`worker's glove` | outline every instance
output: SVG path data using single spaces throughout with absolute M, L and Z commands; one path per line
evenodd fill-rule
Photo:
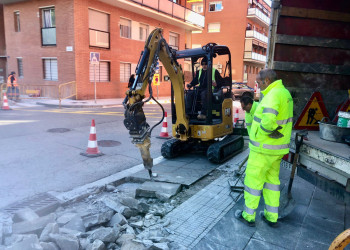
M 190 84 L 188 84 L 186 85 L 188 89 L 192 88 L 192 85 Z
M 279 130 L 283 128 L 280 126 L 278 126 L 272 133 L 268 135 L 270 138 L 278 139 L 284 137 L 284 135 L 277 130 Z

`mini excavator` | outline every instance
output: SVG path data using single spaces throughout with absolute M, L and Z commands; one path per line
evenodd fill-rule
M 232 90 L 231 59 L 230 51 L 227 46 L 218 45 L 214 43 L 210 43 L 200 48 L 190 49 L 178 51 L 171 48 L 163 37 L 162 30 L 158 28 L 152 31 L 147 39 L 136 69 L 136 76 L 133 84 L 126 92 L 126 96 L 123 102 L 125 113 L 124 125 L 129 131 L 132 141 L 140 150 L 144 166 L 148 171 L 152 180 L 152 172 L 153 160 L 150 155 L 151 137 L 152 130 L 161 123 L 164 117 L 164 107 L 154 98 L 152 88 L 152 81 L 157 65 L 158 60 L 162 63 L 168 74 L 171 82 L 171 89 L 172 133 L 174 138 L 170 139 L 163 143 L 161 150 L 163 157 L 172 158 L 191 151 L 198 151 L 205 152 L 210 162 L 220 163 L 225 161 L 242 151 L 244 143 L 243 136 L 233 134 Z M 189 111 L 186 114 L 185 100 L 191 93 L 198 97 L 198 86 L 190 90 L 185 90 L 185 78 L 191 78 L 191 74 L 184 75 L 180 61 L 190 69 L 188 73 L 192 72 L 192 78 L 194 78 L 196 67 L 205 56 L 208 63 L 207 77 L 208 81 L 207 90 L 207 102 L 202 104 L 198 98 L 194 98 Z M 163 118 L 152 127 L 147 123 L 143 109 L 143 105 L 152 99 L 159 105 L 163 112 Z M 214 88 L 212 76 L 214 64 L 222 76 Z M 207 105 L 206 120 L 198 120 L 197 116 L 201 105 Z M 150 95 L 146 98 L 147 87 Z

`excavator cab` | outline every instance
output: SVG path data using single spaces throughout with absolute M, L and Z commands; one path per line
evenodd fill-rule
M 189 127 L 186 141 L 179 140 L 176 126 L 178 115 L 182 115 L 183 110 L 179 110 L 182 114 L 177 114 L 176 103 L 176 98 L 174 98 L 174 91 L 171 92 L 171 104 L 173 129 L 173 135 L 175 138 L 166 142 L 162 146 L 162 155 L 166 158 L 172 158 L 178 155 L 192 150 L 205 152 L 209 160 L 216 163 L 222 162 L 230 158 L 242 150 L 244 142 L 242 136 L 232 135 L 233 131 L 232 90 L 231 57 L 229 47 L 210 43 L 200 48 L 183 50 L 176 52 L 176 59 L 178 63 L 183 65 L 184 85 L 188 84 L 195 78 L 196 74 L 199 69 L 201 60 L 205 57 L 207 61 L 206 80 L 207 78 L 206 99 L 205 103 L 201 99 L 201 91 L 200 87 L 194 87 L 194 89 L 184 89 L 184 95 L 186 106 L 185 112 L 189 123 Z M 206 119 L 202 120 L 198 120 L 198 115 L 201 111 L 202 105 L 206 105 L 205 112 Z M 190 103 L 187 98 L 192 96 Z

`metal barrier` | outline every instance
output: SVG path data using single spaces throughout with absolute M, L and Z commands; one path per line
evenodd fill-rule
M 71 81 L 71 82 L 64 83 L 59 85 L 58 88 L 59 104 L 59 108 L 61 108 L 61 102 L 62 100 L 70 98 L 76 96 L 76 83 L 75 81 Z

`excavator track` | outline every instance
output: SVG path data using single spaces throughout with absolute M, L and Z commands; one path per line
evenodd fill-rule
M 216 142 L 209 146 L 208 150 L 207 151 L 207 156 L 208 160 L 214 163 L 221 163 L 231 158 L 237 154 L 241 152 L 242 152 L 244 144 L 244 140 L 242 136 L 240 135 L 227 135 L 223 140 Z
M 173 158 L 178 156 L 183 153 L 187 150 L 189 146 L 187 142 L 183 142 L 177 139 L 173 138 L 173 139 L 168 140 L 162 144 L 161 151 L 162 156 L 165 158 Z

